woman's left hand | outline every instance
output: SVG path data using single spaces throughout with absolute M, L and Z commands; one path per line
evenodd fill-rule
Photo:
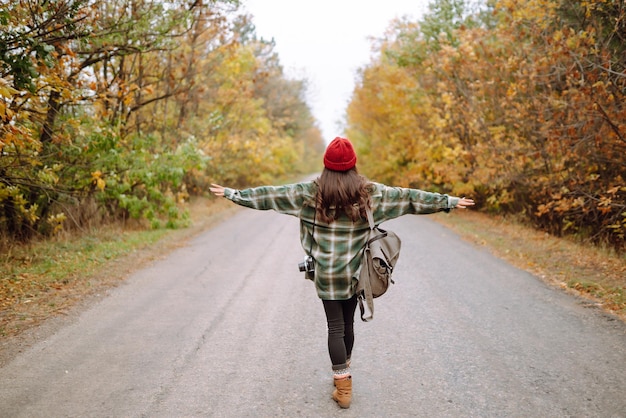
M 455 207 L 455 208 L 464 209 L 468 207 L 468 206 L 472 206 L 476 204 L 475 203 L 473 200 L 474 199 L 470 199 L 463 197 L 459 199 L 459 201 Z

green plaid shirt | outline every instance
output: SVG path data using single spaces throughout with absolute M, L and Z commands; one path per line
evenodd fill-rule
M 366 218 L 353 223 L 344 213 L 330 225 L 315 218 L 315 199 L 318 185 L 314 181 L 280 186 L 265 186 L 240 190 L 225 188 L 224 196 L 239 205 L 260 210 L 274 210 L 280 213 L 296 216 L 300 219 L 300 238 L 303 249 L 315 258 L 315 269 L 314 280 L 318 297 L 327 300 L 345 300 L 351 298 L 354 294 L 361 262 L 361 255 L 369 234 L 369 226 Z M 372 211 L 375 224 L 407 214 L 428 214 L 451 209 L 458 203 L 459 199 L 447 195 L 406 188 L 390 187 L 374 182 L 374 191 L 371 196 Z

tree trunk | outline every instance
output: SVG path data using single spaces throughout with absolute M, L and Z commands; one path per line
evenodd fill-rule
M 50 142 L 52 138 L 54 126 L 55 121 L 61 106 L 59 99 L 60 99 L 60 94 L 57 90 L 52 90 L 49 96 L 48 105 L 48 109 L 44 123 L 42 129 L 40 137 L 40 141 L 42 144 L 46 144 Z

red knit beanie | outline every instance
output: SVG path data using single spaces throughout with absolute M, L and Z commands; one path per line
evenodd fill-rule
M 356 165 L 357 157 L 352 145 L 348 139 L 340 137 L 336 137 L 328 146 L 324 155 L 324 166 L 328 169 L 335 171 L 347 171 L 351 169 Z

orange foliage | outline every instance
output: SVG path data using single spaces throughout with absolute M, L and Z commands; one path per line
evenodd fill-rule
M 496 20 L 493 24 L 459 25 L 452 38 L 443 36 L 432 45 L 433 40 L 420 35 L 420 25 L 397 25 L 387 40 L 381 44 L 380 56 L 364 69 L 348 110 L 348 132 L 365 151 L 362 163 L 369 175 L 393 182 L 437 189 L 459 195 L 472 194 L 484 210 L 521 213 L 538 226 L 555 234 L 576 233 L 598 242 L 608 242 L 623 250 L 626 233 L 626 189 L 624 185 L 626 157 L 626 85 L 625 65 L 626 39 L 616 42 L 625 32 L 626 11 L 610 2 L 598 1 L 573 2 L 552 0 L 496 1 L 491 14 Z

